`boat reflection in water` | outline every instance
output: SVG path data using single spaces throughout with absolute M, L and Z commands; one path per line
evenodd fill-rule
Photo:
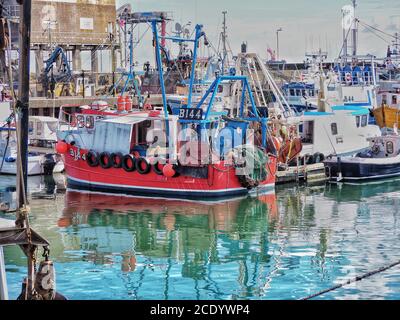
M 145 298 L 173 299 L 182 298 L 217 298 L 228 297 L 233 293 L 238 280 L 245 292 L 254 290 L 251 284 L 258 275 L 260 263 L 267 263 L 270 259 L 267 233 L 269 217 L 277 217 L 276 194 L 263 195 L 257 198 L 246 197 L 222 202 L 190 202 L 177 200 L 138 198 L 90 193 L 84 193 L 68 190 L 65 197 L 66 204 L 58 223 L 59 227 L 65 228 L 63 239 L 66 254 L 71 256 L 85 254 L 84 260 L 99 264 L 112 266 L 119 269 L 120 275 L 126 282 L 127 294 L 140 298 L 139 287 L 144 287 L 142 293 Z M 236 296 L 247 296 L 249 293 L 241 293 L 239 289 Z M 232 286 L 232 292 L 226 288 L 218 289 L 225 286 Z M 223 269 L 218 268 L 220 264 L 225 265 Z
M 400 187 L 397 180 L 363 185 L 336 184 L 311 187 L 297 186 L 277 186 L 276 193 L 257 198 L 248 197 L 222 202 L 193 202 L 178 200 L 139 198 L 72 191 L 57 193 L 55 201 L 31 200 L 31 225 L 52 243 L 51 257 L 56 263 L 58 289 L 71 299 L 297 299 L 328 288 L 400 259 Z M 395 269 L 359 282 L 354 286 L 332 292 L 319 298 L 386 299 L 399 299 L 400 273 Z M 26 272 L 23 255 L 19 249 L 6 248 L 8 278 L 11 297 L 17 297 L 20 291 L 20 283 Z

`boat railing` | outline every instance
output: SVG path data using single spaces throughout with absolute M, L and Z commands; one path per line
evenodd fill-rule
M 60 110 L 57 125 L 57 130 L 63 130 L 67 129 L 65 127 L 66 125 L 68 130 L 71 130 L 73 126 L 72 125 L 73 114 L 65 111 L 62 106 L 61 108 L 60 106 Z

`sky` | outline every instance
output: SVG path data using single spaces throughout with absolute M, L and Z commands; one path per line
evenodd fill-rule
M 167 31 L 174 29 L 175 22 L 186 23 L 190 20 L 193 26 L 197 23 L 203 24 L 208 37 L 217 47 L 219 35 L 222 29 L 222 11 L 227 11 L 228 38 L 230 46 L 235 54 L 239 52 L 241 43 L 247 40 L 249 52 L 256 52 L 263 58 L 267 58 L 267 47 L 276 50 L 276 30 L 281 27 L 283 31 L 279 34 L 279 45 L 280 57 L 290 62 L 296 62 L 303 61 L 305 52 L 320 49 L 328 51 L 330 60 L 336 58 L 339 54 L 342 45 L 343 33 L 341 25 L 341 8 L 351 3 L 351 0 L 240 0 L 117 0 L 117 9 L 121 4 L 131 3 L 133 11 L 167 11 L 172 13 L 174 22 L 168 24 Z M 357 0 L 358 5 L 356 15 L 362 22 L 380 29 L 390 34 L 400 31 L 400 0 Z M 359 54 L 369 54 L 384 56 L 391 38 L 384 35 L 382 39 L 360 26 L 359 39 Z M 147 53 L 149 48 L 142 47 L 135 52 L 139 56 Z M 143 26 L 137 36 L 141 35 L 146 28 Z M 149 36 L 145 36 L 144 41 L 149 41 Z

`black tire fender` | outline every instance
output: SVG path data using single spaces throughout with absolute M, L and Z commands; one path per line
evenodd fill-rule
M 149 173 L 151 169 L 151 165 L 150 164 L 146 158 L 141 157 L 137 159 L 136 160 L 135 164 L 137 172 L 141 174 L 147 174 Z M 145 168 L 142 167 L 143 163 L 145 166 Z
M 91 167 L 97 167 L 99 164 L 99 158 L 98 154 L 94 151 L 90 150 L 86 155 L 86 160 L 87 164 Z
M 122 161 L 122 167 L 125 171 L 130 172 L 132 172 L 136 170 L 136 158 L 129 154 L 123 156 Z M 128 163 L 131 162 L 131 164 Z
M 102 152 L 99 156 L 99 162 L 100 166 L 104 169 L 108 169 L 112 167 L 113 165 L 112 159 L 111 158 L 110 153 L 106 152 Z
M 123 158 L 124 157 L 122 153 L 116 152 L 118 153 L 112 153 L 110 157 L 110 160 L 111 158 L 113 168 L 118 168 L 116 169 L 122 168 Z

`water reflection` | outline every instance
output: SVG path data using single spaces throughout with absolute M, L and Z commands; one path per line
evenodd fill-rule
M 115 255 L 120 255 L 120 270 L 124 273 L 138 270 L 142 279 L 144 271 L 157 269 L 164 274 L 164 298 L 169 298 L 169 280 L 171 276 L 176 277 L 176 264 L 180 269 L 179 276 L 193 280 L 196 288 L 201 281 L 214 292 L 220 292 L 211 271 L 212 265 L 227 264 L 237 264 L 236 279 L 247 293 L 254 291 L 255 279 L 258 275 L 258 263 L 267 263 L 270 259 L 267 235 L 269 216 L 277 216 L 277 211 L 275 195 L 266 195 L 260 198 L 245 198 L 219 203 L 205 203 L 108 196 L 68 191 L 66 195 L 66 206 L 57 224 L 65 229 L 64 248 L 73 255 L 78 251 L 87 252 L 85 259 L 96 264 L 115 264 Z M 191 286 L 186 290 L 190 292 L 197 290 Z M 215 278 L 221 278 L 220 272 L 216 273 Z
M 73 299 L 296 299 L 331 286 L 348 278 L 381 266 L 400 258 L 400 229 L 398 224 L 400 187 L 396 181 L 385 181 L 371 185 L 330 185 L 315 187 L 286 186 L 277 188 L 276 193 L 257 198 L 242 198 L 216 203 L 190 202 L 173 200 L 124 197 L 69 191 L 64 194 L 55 193 L 55 199 L 43 198 L 32 200 L 32 225 L 52 243 L 52 257 L 57 261 L 59 291 Z M 399 271 L 393 270 L 388 277 L 380 276 L 321 298 L 400 298 L 398 292 Z M 11 287 L 17 293 L 24 263 L 20 251 L 8 249 L 6 253 L 11 277 Z M 38 192 L 48 192 L 46 188 Z

